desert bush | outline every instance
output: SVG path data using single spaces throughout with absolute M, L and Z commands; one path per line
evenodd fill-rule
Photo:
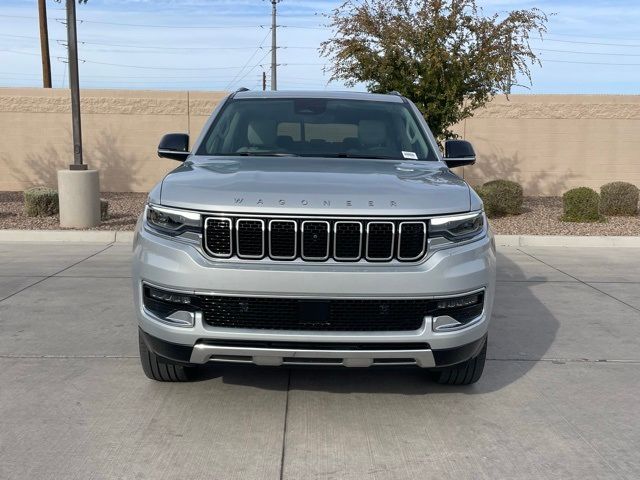
M 100 203 L 101 221 L 106 221 L 109 217 L 108 208 L 109 210 L 109 204 L 108 200 L 104 199 L 100 199 Z
M 563 208 L 564 214 L 561 218 L 562 221 L 571 222 L 598 222 L 604 220 L 600 212 L 600 197 L 598 193 L 592 189 L 587 187 L 578 187 L 565 192 L 563 196 Z
M 59 209 L 58 192 L 54 189 L 46 187 L 35 187 L 24 191 L 24 203 L 26 215 L 31 217 L 38 216 L 51 216 L 59 213 Z
M 638 203 L 640 195 L 639 190 L 635 185 L 625 182 L 613 182 L 602 186 L 600 194 L 600 210 L 602 214 L 609 215 L 626 215 L 631 216 L 638 214 Z
M 493 180 L 475 189 L 483 201 L 486 214 L 490 217 L 494 217 L 506 215 L 517 215 L 522 212 L 523 196 L 523 190 L 521 185 L 515 182 L 507 180 Z

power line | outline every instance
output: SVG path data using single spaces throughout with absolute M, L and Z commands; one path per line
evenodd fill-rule
M 210 67 L 159 67 L 147 66 L 111 63 L 95 61 L 83 59 L 80 59 L 81 62 L 85 63 L 102 65 L 126 68 L 145 69 L 150 70 L 169 70 L 176 71 L 174 70 L 187 71 L 197 71 L 220 70 L 231 70 L 241 68 L 243 67 L 238 66 Z
M 36 56 L 40 56 L 40 54 L 34 53 L 24 52 L 7 49 L 0 49 L 0 51 L 17 54 L 23 55 Z
M 228 89 L 242 72 L 246 67 L 253 59 L 257 53 L 262 47 L 264 44 L 270 33 L 270 31 L 268 31 L 264 38 L 262 40 L 260 44 L 245 63 L 243 66 L 236 75 L 231 81 L 225 88 Z
M 615 53 L 599 52 L 592 52 L 578 51 L 566 50 L 548 49 L 544 49 L 534 48 L 534 50 L 543 52 L 566 53 L 584 55 L 614 56 L 635 57 L 640 57 L 640 54 Z
M 597 65 L 623 66 L 640 66 L 640 63 L 619 63 L 597 62 L 575 61 L 564 60 L 560 60 L 544 59 L 543 62 L 561 63 L 574 64 Z
M 628 47 L 639 48 L 640 44 L 630 44 L 599 42 L 572 41 L 572 40 L 547 39 L 546 39 L 533 38 L 530 40 L 534 40 L 542 42 L 552 42 L 574 44 L 592 45 L 607 46 L 611 46 Z
M 78 43 L 82 45 L 111 46 L 115 47 L 139 49 L 178 50 L 176 51 L 207 50 L 246 50 L 260 48 L 266 48 L 263 43 L 258 46 L 218 47 L 205 47 L 201 46 L 189 47 L 179 47 L 156 45 L 137 45 L 122 43 L 107 43 L 91 41 L 79 41 Z M 316 49 L 319 47 L 313 46 L 278 46 L 279 49 Z M 16 35 L 4 34 L 0 34 L 0 36 L 14 38 L 20 38 L 37 40 L 40 38 L 33 36 Z M 67 42 L 63 39 L 51 39 L 57 42 Z
M 268 52 L 260 59 L 259 63 L 250 68 L 240 79 L 235 82 L 236 84 L 240 83 L 243 79 L 259 66 L 260 66 L 260 62 L 261 62 L 268 56 L 270 52 Z M 227 88 L 224 89 L 228 89 L 228 86 Z M 231 82 L 232 84 L 234 83 L 232 82 Z

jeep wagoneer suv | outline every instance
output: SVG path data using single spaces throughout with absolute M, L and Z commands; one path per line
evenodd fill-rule
M 211 362 L 242 362 L 260 365 L 311 365 L 357 367 L 411 365 L 427 369 L 443 384 L 471 384 L 482 375 L 495 285 L 495 249 L 480 198 L 451 168 L 475 162 L 475 154 L 468 141 L 447 140 L 444 156 L 416 105 L 397 94 L 314 92 L 251 92 L 243 89 L 227 97 L 217 108 L 194 143 L 184 134 L 168 134 L 161 139 L 158 155 L 183 162 L 150 192 L 145 211 L 138 223 L 134 246 L 133 282 L 142 366 L 147 376 L 160 381 L 187 381 L 197 366 Z

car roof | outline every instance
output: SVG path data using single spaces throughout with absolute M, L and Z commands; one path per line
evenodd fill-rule
M 358 100 L 386 102 L 393 103 L 402 103 L 404 98 L 397 94 L 380 94 L 364 92 L 350 91 L 256 91 L 247 90 L 235 92 L 234 99 L 279 98 L 312 98 L 335 99 Z

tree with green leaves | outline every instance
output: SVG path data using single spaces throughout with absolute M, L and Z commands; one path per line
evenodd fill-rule
M 449 128 L 472 114 L 499 93 L 508 94 L 519 74 L 531 84 L 530 65 L 541 63 L 529 45 L 531 35 L 542 36 L 546 31 L 547 15 L 538 9 L 520 10 L 485 16 L 474 0 L 347 0 L 328 15 L 329 23 L 334 31 L 333 37 L 321 44 L 321 54 L 330 60 L 329 72 L 332 80 L 341 80 L 349 87 L 363 82 L 369 91 L 379 93 L 396 91 L 414 101 L 427 120 L 435 135 L 441 139 L 455 136 Z

